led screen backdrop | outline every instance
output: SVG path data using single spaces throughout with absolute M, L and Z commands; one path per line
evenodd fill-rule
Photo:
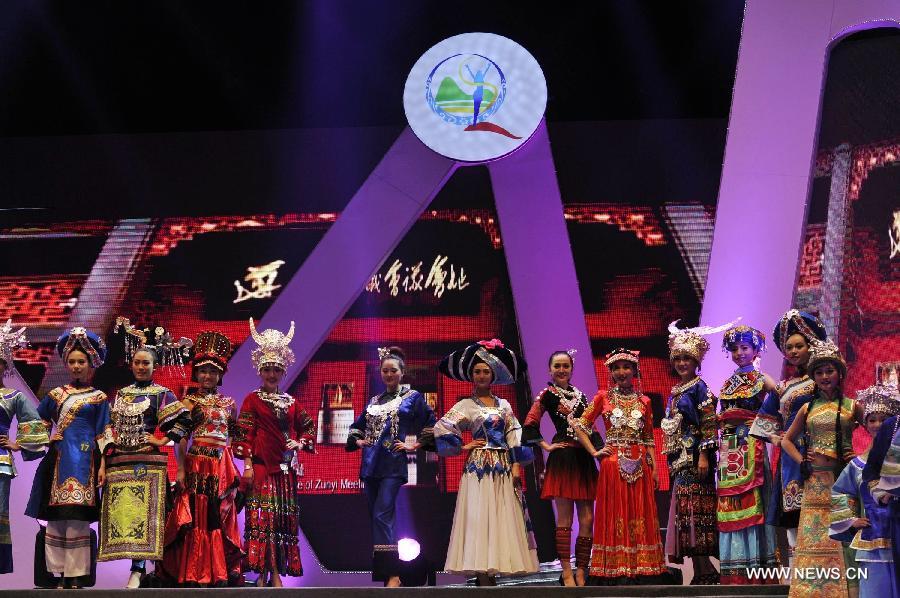
M 900 361 L 900 170 L 900 108 L 895 101 L 900 90 L 900 67 L 894 59 L 900 51 L 900 33 L 895 29 L 877 29 L 842 40 L 831 52 L 823 101 L 821 125 L 805 241 L 801 257 L 795 301 L 797 306 L 819 315 L 845 355 L 849 370 L 844 392 L 849 396 L 877 381 L 897 384 Z M 861 429 L 857 431 L 855 446 L 860 449 L 868 439 Z

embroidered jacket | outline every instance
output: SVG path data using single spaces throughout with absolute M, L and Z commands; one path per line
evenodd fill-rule
M 268 474 L 286 470 L 296 461 L 296 452 L 286 448 L 287 440 L 306 441 L 306 449 L 311 451 L 314 440 L 315 424 L 304 408 L 300 407 L 292 396 L 286 393 L 267 393 L 259 389 L 247 395 L 242 404 L 232 445 L 235 455 L 241 458 L 252 458 L 253 462 L 264 466 Z
M 161 432 L 176 444 L 188 435 L 190 428 L 190 417 L 188 411 L 169 389 L 151 382 L 137 382 L 118 390 L 110 415 L 112 423 L 109 439 L 109 448 L 116 452 L 144 452 L 157 450 L 143 440 L 144 433 L 153 434 L 158 426 Z
M 347 452 L 358 450 L 357 439 L 368 439 L 372 445 L 364 447 L 360 471 L 360 478 L 381 478 L 392 477 L 407 478 L 407 459 L 404 451 L 392 451 L 395 441 L 405 442 L 408 435 L 419 434 L 424 427 L 434 426 L 435 416 L 431 408 L 420 393 L 412 389 L 407 385 L 401 385 L 395 393 L 384 392 L 371 398 L 364 410 L 351 425 L 346 447 Z
M 511 472 L 513 462 L 528 463 L 533 460 L 533 453 L 530 448 L 521 446 L 521 426 L 515 416 L 509 403 L 504 399 L 494 396 L 495 406 L 488 407 L 477 397 L 462 398 L 434 425 L 434 435 L 438 453 L 443 456 L 451 456 L 460 454 L 462 447 L 462 432 L 466 430 L 471 431 L 473 439 L 482 439 L 486 441 L 485 447 L 470 451 L 464 469 L 464 473 L 476 474 L 479 479 L 485 475 L 505 475 Z
M 581 417 L 590 401 L 583 392 L 571 385 L 565 390 L 551 383 L 535 400 L 526 417 L 523 426 L 522 440 L 525 445 L 538 445 L 543 439 L 540 429 L 540 423 L 544 413 L 548 413 L 555 429 L 551 443 L 566 443 L 572 446 L 580 446 L 575 432 L 577 419 Z
M 34 404 L 24 394 L 17 390 L 6 388 L 0 388 L 0 434 L 11 438 L 10 432 L 13 418 L 17 421 L 15 440 L 21 448 L 22 458 L 27 461 L 38 459 L 44 455 L 49 439 L 47 426 L 41 419 Z M 16 477 L 16 470 L 12 452 L 7 449 L 0 447 L 0 475 Z

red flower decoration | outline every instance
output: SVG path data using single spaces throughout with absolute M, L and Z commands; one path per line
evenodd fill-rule
M 494 338 L 496 339 L 478 341 L 480 342 L 476 343 L 488 349 L 504 348 L 504 344 L 501 340 Z

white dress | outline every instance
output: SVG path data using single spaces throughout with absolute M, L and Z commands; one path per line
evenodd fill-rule
M 530 460 L 530 449 L 520 447 L 521 427 L 508 402 L 495 396 L 497 407 L 487 407 L 476 397 L 459 400 L 433 428 L 439 455 L 450 456 L 461 453 L 463 431 L 470 430 L 474 438 L 487 440 L 485 448 L 469 451 L 459 488 L 445 567 L 446 572 L 465 574 L 481 573 L 510 575 L 537 572 L 539 567 L 535 548 L 526 530 L 526 521 L 522 503 L 514 485 L 511 473 L 513 461 Z

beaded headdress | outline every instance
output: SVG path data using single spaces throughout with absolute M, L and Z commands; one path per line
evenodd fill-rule
M 56 344 L 57 353 L 66 361 L 70 352 L 77 349 L 85 352 L 92 367 L 96 369 L 104 363 L 107 353 L 107 349 L 105 344 L 99 336 L 79 326 L 71 329 L 59 337 Z
M 189 356 L 189 351 L 193 344 L 190 339 L 182 337 L 177 340 L 162 326 L 141 329 L 133 326 L 128 318 L 122 317 L 117 317 L 114 332 L 123 331 L 125 339 L 125 352 L 130 362 L 138 351 L 150 349 L 157 357 L 157 365 L 164 366 L 173 366 L 184 367 L 184 358 Z
M 897 415 L 900 411 L 900 394 L 897 387 L 888 385 L 876 384 L 857 392 L 857 402 L 863 405 L 864 411 L 864 418 L 869 416 L 872 413 L 884 413 L 888 416 Z
M 846 363 L 837 346 L 829 339 L 822 341 L 813 338 L 810 343 L 808 370 L 811 373 L 818 367 L 827 362 L 833 363 L 840 371 L 843 377 L 847 374 L 847 369 Z
M 513 384 L 520 374 L 526 370 L 526 363 L 512 351 L 504 346 L 503 342 L 498 339 L 491 339 L 475 343 L 459 351 L 455 351 L 443 359 L 439 365 L 439 371 L 446 376 L 458 380 L 472 382 L 472 369 L 479 363 L 486 363 L 491 369 L 494 375 L 493 384 Z
M 674 321 L 668 325 L 669 336 L 668 341 L 670 360 L 679 355 L 685 355 L 694 359 L 699 364 L 704 358 L 710 347 L 709 343 L 703 336 L 724 331 L 733 326 L 739 319 L 716 327 L 702 326 L 690 328 L 677 328 L 678 320 Z
M 287 335 L 275 329 L 267 329 L 261 333 L 257 332 L 253 318 L 251 316 L 249 323 L 252 338 L 258 346 L 252 351 L 251 359 L 258 372 L 267 365 L 273 365 L 285 369 L 294 363 L 295 357 L 289 346 L 295 332 L 295 324 L 292 320 Z
M 766 338 L 764 333 L 754 328 L 744 325 L 738 325 L 730 328 L 724 333 L 722 347 L 724 351 L 730 351 L 729 347 L 742 343 L 746 343 L 753 347 L 756 351 L 766 351 Z
M 0 326 L 0 361 L 4 362 L 6 366 L 4 376 L 9 374 L 14 368 L 13 352 L 17 349 L 27 347 L 27 342 L 25 332 L 27 328 L 23 327 L 17 330 L 13 330 L 12 322 L 10 318 L 3 326 Z
M 790 336 L 794 334 L 801 334 L 809 343 L 815 339 L 822 341 L 826 340 L 827 336 L 827 332 L 823 323 L 814 315 L 796 309 L 792 309 L 785 312 L 776 325 L 773 334 L 774 341 L 779 350 L 783 353 L 785 344 Z
M 617 361 L 627 361 L 634 364 L 637 368 L 639 364 L 639 351 L 626 349 L 627 348 L 617 348 L 604 355 L 604 364 L 608 367 Z
M 206 331 L 199 334 L 194 345 L 194 354 L 191 363 L 193 370 L 205 365 L 211 365 L 219 369 L 223 374 L 227 369 L 227 361 L 231 354 L 232 348 L 230 339 L 221 332 L 213 331 Z

